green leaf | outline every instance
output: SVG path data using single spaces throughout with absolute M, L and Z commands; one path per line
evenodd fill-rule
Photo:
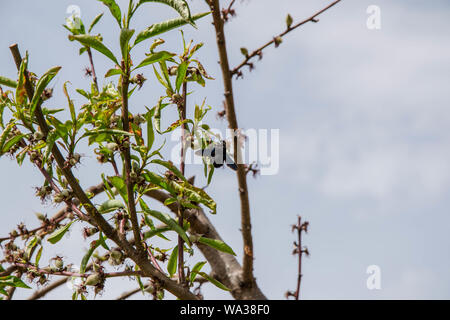
M 83 257 L 80 267 L 80 273 L 85 273 L 87 265 L 91 256 L 101 243 L 101 241 L 95 241 L 91 242 L 90 248 L 87 252 Z
M 126 204 L 128 201 L 127 191 L 125 182 L 124 181 L 121 177 L 117 176 L 111 176 L 113 177 L 108 177 L 109 182 L 115 187 L 117 191 L 122 197 L 125 201 Z
M 206 279 L 217 287 L 223 290 L 228 291 L 232 291 L 224 285 L 222 283 L 215 279 L 210 276 L 204 272 L 198 272 L 198 274 L 202 276 L 202 277 Z
M 164 205 L 166 206 L 170 206 L 172 204 L 177 202 L 177 199 L 175 198 L 168 198 L 164 201 Z
M 161 52 L 151 53 L 149 54 L 147 58 L 146 58 L 135 68 L 133 69 L 135 70 L 144 66 L 158 62 L 169 59 L 170 58 L 174 56 L 175 56 L 175 54 L 165 51 L 159 51 Z
M 232 248 L 222 241 L 217 239 L 206 238 L 204 237 L 200 237 L 198 241 L 198 242 L 209 246 L 216 249 L 217 250 L 233 255 L 236 255 Z
M 71 100 L 67 90 L 67 81 L 66 81 L 63 86 L 63 91 L 67 99 L 69 106 L 71 117 L 73 123 L 76 124 L 76 120 L 77 121 L 75 109 L 73 101 Z
M 123 59 L 126 61 L 128 60 L 129 46 L 129 42 L 135 31 L 136 30 L 124 28 L 122 30 L 121 28 L 120 39 L 120 45 Z
M 167 191 L 171 194 L 175 196 L 177 195 L 176 190 L 162 177 L 152 172 L 148 171 L 144 173 L 144 177 L 147 181 L 152 183 L 158 186 Z
M 115 75 L 121 75 L 122 73 L 123 72 L 119 69 L 114 68 L 110 69 L 109 69 L 105 75 L 105 78 L 108 77 Z
M 114 0 L 98 0 L 100 1 L 109 8 L 110 11 L 113 16 L 117 21 L 120 27 L 122 27 L 121 18 L 121 12 L 120 8 Z
M 173 249 L 168 262 L 167 269 L 169 273 L 170 277 L 171 277 L 175 274 L 177 269 L 178 251 L 178 245 L 173 248 Z
M 107 236 L 105 236 L 103 237 L 101 230 L 99 233 L 99 239 L 97 240 L 101 246 L 105 249 L 109 251 L 110 249 L 106 243 L 105 239 L 106 240 L 107 240 Z
M 42 255 L 43 247 L 41 246 L 36 256 L 35 262 L 35 266 L 38 267 L 39 265 L 40 260 Z
M 58 140 L 58 135 L 56 131 L 53 130 L 48 133 L 47 138 L 45 144 L 45 150 L 44 155 L 42 159 L 42 164 L 43 166 L 46 162 L 52 151 L 53 147 L 55 144 L 56 140 Z
M 9 134 L 14 127 L 15 126 L 15 122 L 10 122 L 1 134 L 0 137 L 0 151 L 4 149 L 4 145 L 6 141 Z M 1 152 L 0 155 L 2 154 Z
M 88 33 L 90 33 L 93 28 L 99 21 L 102 17 L 104 13 L 100 13 L 102 14 L 97 15 L 91 23 L 91 24 L 88 30 Z
M 194 282 L 195 278 L 198 273 L 207 262 L 205 261 L 201 262 L 198 262 L 192 269 L 190 276 L 190 280 L 191 284 Z
M 71 222 L 64 226 L 54 231 L 47 239 L 50 243 L 55 244 L 60 241 L 65 234 L 69 229 L 71 225 L 72 225 L 74 221 L 71 221 Z
M 140 204 L 145 214 L 149 214 L 150 215 L 169 226 L 173 231 L 177 232 L 184 241 L 191 247 L 191 243 L 187 235 L 182 227 L 178 225 L 178 223 L 168 215 L 154 210 L 150 210 L 143 200 L 141 198 L 140 200 Z
M 107 213 L 116 210 L 120 208 L 126 208 L 124 204 L 120 200 L 116 199 L 111 199 L 106 201 L 99 207 L 98 211 L 103 214 L 103 213 Z
M 35 235 L 28 243 L 25 250 L 27 258 L 28 261 L 30 259 L 33 251 L 33 248 L 37 245 L 39 241 L 37 237 Z
M 181 87 L 181 86 L 185 80 L 188 66 L 188 62 L 184 61 L 178 66 L 177 72 L 176 83 L 176 91 L 179 92 Z
M 27 98 L 27 96 L 25 88 L 25 70 L 27 69 L 28 61 L 28 52 L 27 52 L 25 57 L 22 61 L 19 70 L 19 75 L 18 80 L 15 97 L 16 101 L 17 104 L 21 104 L 25 102 Z
M 191 201 L 195 202 L 200 203 L 211 209 L 211 213 L 216 214 L 216 204 L 214 200 L 203 190 L 192 185 L 186 182 L 180 182 L 170 181 L 169 184 L 177 193 L 185 195 Z
M 31 109 L 30 114 L 33 116 L 36 108 L 38 104 L 41 99 L 41 96 L 43 92 L 52 79 L 54 78 L 61 68 L 62 67 L 58 66 L 50 69 L 40 78 L 36 86 L 36 89 L 33 96 L 31 103 Z
M 189 22 L 182 18 L 177 18 L 173 19 L 163 22 L 154 24 L 144 30 L 137 35 L 134 45 L 135 45 L 145 40 L 158 35 L 174 29 L 185 25 Z M 192 16 L 192 20 L 195 21 L 209 14 L 211 12 L 205 12 Z
M 122 130 L 116 129 L 100 129 L 96 130 L 90 130 L 85 132 L 81 138 L 102 134 L 121 135 L 126 135 L 130 136 L 134 135 L 130 133 Z
M 0 77 L 0 85 L 9 86 L 7 87 L 16 88 L 17 86 L 17 82 L 8 78 L 1 76 Z
M 146 115 L 147 125 L 147 147 L 150 151 L 153 145 L 155 136 L 154 135 L 153 125 L 152 121 L 153 113 L 151 110 L 149 110 Z
M 0 286 L 4 286 L 17 287 L 21 288 L 32 289 L 24 283 L 21 279 L 15 276 L 11 275 L 8 276 L 0 277 Z
M 168 5 L 169 6 L 176 10 L 179 14 L 185 21 L 194 25 L 192 21 L 190 12 L 189 7 L 186 1 L 184 0 L 139 0 L 141 1 L 137 4 L 140 5 L 147 2 L 156 2 Z
M 2 149 L 0 153 L 0 155 L 6 153 L 15 145 L 26 136 L 27 136 L 26 134 L 22 134 L 13 137 L 6 142 Z
M 210 165 L 210 168 L 207 179 L 207 185 L 209 185 L 210 184 L 214 173 L 214 169 L 215 169 L 213 165 Z
M 43 157 L 42 166 L 45 164 L 50 154 L 55 143 L 58 138 L 58 135 L 56 131 L 54 130 L 53 130 L 49 132 L 47 136 L 46 141 L 45 151 Z
M 188 182 L 187 180 L 178 168 L 174 166 L 172 162 L 158 159 L 155 159 L 151 161 L 151 163 L 155 163 L 161 165 L 165 167 L 171 171 L 179 178 L 186 182 Z
M 98 51 L 103 54 L 109 58 L 118 65 L 120 65 L 119 64 L 116 58 L 112 52 L 95 36 L 84 34 L 82 35 L 69 35 L 69 38 L 71 41 L 75 40 L 88 47 L 90 47 Z

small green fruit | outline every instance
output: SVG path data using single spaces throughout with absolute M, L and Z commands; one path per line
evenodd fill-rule
M 85 284 L 88 286 L 94 286 L 100 283 L 101 279 L 101 275 L 99 273 L 95 273 L 87 277 Z
M 54 267 L 59 270 L 63 268 L 64 267 L 64 263 L 62 259 L 60 258 L 56 258 L 54 261 Z

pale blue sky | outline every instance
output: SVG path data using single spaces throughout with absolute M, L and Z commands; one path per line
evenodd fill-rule
M 294 235 L 289 230 L 298 213 L 311 222 L 310 232 L 304 239 L 312 255 L 304 261 L 303 295 L 304 299 L 413 299 L 450 299 L 450 219 L 449 215 L 450 157 L 449 147 L 450 103 L 450 38 L 450 5 L 445 1 L 346 0 L 322 16 L 318 24 L 308 24 L 289 35 L 278 49 L 269 48 L 252 73 L 245 72 L 245 79 L 234 82 L 239 125 L 244 128 L 280 128 L 280 174 L 249 179 L 255 250 L 255 271 L 260 287 L 270 299 L 283 299 L 284 292 L 295 288 L 297 261 L 291 254 Z M 78 45 L 67 40 L 67 32 L 61 26 L 66 16 L 66 8 L 73 3 L 80 6 L 83 20 L 89 21 L 100 12 L 106 13 L 95 31 L 103 34 L 105 43 L 118 51 L 117 27 L 106 8 L 96 1 L 2 1 L 0 45 L 1 76 L 15 77 L 15 68 L 8 47 L 17 41 L 22 51 L 30 51 L 30 68 L 39 75 L 55 64 L 64 66 L 54 82 L 55 94 L 49 106 L 66 106 L 60 87 L 67 79 L 76 87 L 86 87 L 88 83 L 82 73 L 87 64 L 86 56 L 78 56 Z M 226 27 L 231 66 L 241 62 L 240 47 L 256 48 L 283 29 L 285 16 L 289 12 L 297 22 L 326 5 L 329 1 L 245 0 L 236 3 L 237 16 Z M 14 161 L 2 157 L 0 164 L 3 179 L 0 188 L 2 207 L 0 233 L 7 234 L 17 222 L 36 223 L 33 213 L 39 211 L 51 214 L 56 208 L 42 204 L 34 196 L 33 187 L 42 183 L 42 178 L 29 163 L 19 169 Z M 241 257 L 239 206 L 235 175 L 229 170 L 218 170 L 208 192 L 218 201 L 218 213 L 212 219 L 223 237 Z M 206 42 L 198 55 L 210 74 L 219 79 L 208 82 L 205 89 L 197 89 L 191 100 L 200 104 L 205 96 L 216 112 L 221 110 L 223 91 L 211 18 L 198 22 L 199 29 L 184 28 L 186 37 Z M 63 243 L 47 248 L 46 257 L 58 252 L 74 263 L 80 262 L 87 243 L 80 245 L 81 235 L 75 228 Z M 141 11 L 132 27 L 141 30 L 153 23 L 174 17 L 175 13 L 161 5 L 150 5 Z M 148 69 L 145 74 L 150 79 L 132 102 L 131 111 L 143 110 L 144 105 L 153 106 L 161 91 Z M 98 183 L 101 170 L 93 157 L 87 157 L 77 173 L 84 187 Z M 370 291 L 366 287 L 366 267 L 374 264 L 381 267 L 381 290 Z M 373 3 L 381 8 L 381 30 L 368 30 L 366 9 Z M 109 282 L 103 298 L 113 298 L 125 289 L 134 287 L 135 283 L 126 280 Z M 182 43 L 179 32 L 173 31 L 165 36 L 167 49 L 177 51 Z M 94 57 L 99 77 L 110 68 L 109 61 L 96 54 Z M 212 287 L 204 287 L 207 299 L 230 297 Z M 68 300 L 72 292 L 63 287 L 48 297 Z M 204 1 L 190 1 L 193 12 L 207 11 Z M 226 126 L 211 114 L 207 121 L 219 128 Z M 76 103 L 82 104 L 84 99 L 73 92 Z M 198 168 L 188 167 L 188 172 L 202 174 Z M 16 296 L 24 298 L 29 293 L 21 289 Z M 136 54 L 142 57 L 147 45 Z M 119 1 L 123 8 L 128 1 Z

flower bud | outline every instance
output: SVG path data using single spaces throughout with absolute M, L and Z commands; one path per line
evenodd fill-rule
M 291 15 L 289 13 L 286 18 L 286 25 L 288 29 L 290 28 L 293 22 L 293 19 Z
M 39 220 L 44 221 L 46 218 L 44 214 L 38 212 L 36 213 L 35 214 L 38 219 Z

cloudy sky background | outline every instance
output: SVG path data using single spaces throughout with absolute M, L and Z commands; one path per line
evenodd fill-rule
M 298 213 L 311 223 L 310 233 L 303 239 L 312 256 L 303 263 L 302 297 L 308 299 L 450 299 L 450 220 L 449 213 L 450 153 L 449 149 L 450 101 L 450 47 L 448 39 L 450 5 L 445 1 L 344 1 L 320 17 L 320 23 L 309 24 L 289 34 L 278 49 L 268 48 L 252 73 L 245 72 L 245 79 L 234 82 L 238 120 L 242 128 L 280 129 L 280 170 L 278 174 L 249 180 L 255 249 L 255 273 L 261 289 L 270 299 L 283 299 L 286 291 L 295 289 L 297 261 L 291 254 L 294 235 L 290 231 Z M 68 79 L 72 84 L 72 97 L 79 106 L 85 102 L 73 88 L 87 88 L 89 82 L 83 75 L 83 67 L 87 65 L 87 56 L 78 56 L 78 45 L 67 40 L 67 32 L 62 27 L 68 5 L 75 4 L 81 8 L 82 19 L 88 24 L 100 11 L 106 14 L 94 31 L 102 33 L 105 43 L 118 52 L 117 28 L 107 9 L 95 1 L 20 1 L 2 3 L 0 48 L 1 74 L 14 79 L 16 72 L 8 47 L 13 43 L 30 52 L 30 69 L 39 75 L 55 64 L 64 66 L 53 84 L 56 96 L 47 104 L 52 107 L 66 106 L 61 87 Z M 262 0 L 246 0 L 236 2 L 237 17 L 225 26 L 232 67 L 243 60 L 238 48 L 244 46 L 251 50 L 260 46 L 285 27 L 285 16 L 289 12 L 298 22 L 327 5 L 328 1 Z M 50 205 L 43 205 L 34 196 L 33 186 L 41 185 L 43 179 L 29 163 L 21 167 L 7 158 L 1 158 L 0 166 L 3 179 L 0 188 L 2 206 L 0 234 L 7 234 L 20 220 L 33 227 L 37 222 L 32 212 L 51 213 L 58 209 Z M 235 175 L 229 170 L 218 170 L 208 191 L 218 202 L 218 215 L 211 218 L 224 238 L 241 257 L 241 246 L 238 196 Z M 198 56 L 208 70 L 217 80 L 208 82 L 206 88 L 196 88 L 191 103 L 200 103 L 205 96 L 215 112 L 222 109 L 223 91 L 211 16 L 198 22 L 199 29 L 184 28 L 186 38 L 206 42 Z M 65 241 L 47 249 L 46 260 L 56 253 L 63 254 L 68 262 L 79 263 L 88 243 L 81 244 L 80 232 L 75 227 Z M 145 106 L 153 106 L 162 91 L 148 67 L 143 74 L 150 79 L 132 101 L 131 111 L 138 112 Z M 141 30 L 153 23 L 174 17 L 176 13 L 161 5 L 155 4 L 142 7 L 132 27 Z M 85 187 L 98 183 L 102 167 L 89 155 L 78 169 L 78 176 Z M 101 298 L 113 298 L 127 288 L 135 288 L 135 283 L 127 280 L 107 282 L 107 289 Z M 381 8 L 381 30 L 368 30 L 366 8 L 373 3 Z M 368 290 L 366 268 L 377 264 L 381 269 L 381 290 Z M 179 32 L 173 31 L 165 36 L 167 50 L 180 51 L 181 39 Z M 94 56 L 100 83 L 107 83 L 101 77 L 110 67 L 109 62 L 98 54 Z M 204 290 L 206 298 L 230 298 L 225 294 L 208 285 Z M 47 296 L 56 299 L 70 299 L 71 292 L 65 286 Z M 190 1 L 193 12 L 207 11 L 204 1 Z M 197 174 L 198 185 L 203 185 L 204 180 L 198 167 L 190 166 L 187 173 Z M 214 127 L 225 128 L 226 123 L 218 121 L 212 112 L 207 120 Z M 16 297 L 25 298 L 30 292 L 19 289 Z M 141 58 L 147 48 L 147 44 L 135 52 Z M 119 1 L 123 8 L 128 1 Z M 166 125 L 171 121 L 168 111 Z

